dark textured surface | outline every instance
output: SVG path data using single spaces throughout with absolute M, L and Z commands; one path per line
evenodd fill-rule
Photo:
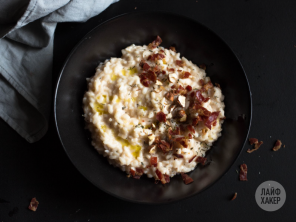
M 295 175 L 296 169 L 294 158 L 296 151 L 293 143 L 295 128 L 294 108 L 296 104 L 294 93 L 296 66 L 296 31 L 295 26 L 296 16 L 295 11 L 296 1 L 233 1 L 207 1 L 203 0 L 195 1 L 132 1 L 122 0 L 108 8 L 105 12 L 83 24 L 70 23 L 58 25 L 55 42 L 53 79 L 55 80 L 68 54 L 83 36 L 99 23 L 116 15 L 135 10 L 152 9 L 160 9 L 182 14 L 195 19 L 210 28 L 226 41 L 238 56 L 244 67 L 250 83 L 253 96 L 253 118 L 250 136 L 259 138 L 265 142 L 260 149 L 251 154 L 245 153 L 249 146 L 245 146 L 244 150 L 235 164 L 226 175 L 208 190 L 195 197 L 172 204 L 160 206 L 147 206 L 130 203 L 117 199 L 101 191 L 92 185 L 78 173 L 67 157 L 60 144 L 51 118 L 49 131 L 43 139 L 34 144 L 29 144 L 1 120 L 0 125 L 0 221 L 111 221 L 135 221 L 140 219 L 144 221 L 196 221 L 200 220 L 215 221 L 295 221 L 294 201 L 296 197 L 295 187 L 296 183 Z M 282 184 L 287 194 L 286 202 L 282 208 L 275 212 L 265 212 L 257 206 L 254 195 L 257 187 L 266 180 L 274 180 Z M 239 164 L 246 162 L 249 169 L 248 182 L 241 182 L 237 180 L 238 176 L 236 170 Z M 32 197 L 36 197 L 40 203 L 37 212 L 32 212 L 26 209 Z M 272 145 L 276 139 L 281 139 L 286 146 L 277 152 L 271 152 Z M 238 192 L 238 198 L 232 202 L 228 200 L 234 192 Z

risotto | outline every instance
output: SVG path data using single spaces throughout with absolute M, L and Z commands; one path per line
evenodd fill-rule
M 192 182 L 186 172 L 192 171 L 198 163 L 206 164 L 205 152 L 209 150 L 215 140 L 221 135 L 222 125 L 224 117 L 224 97 L 218 84 L 214 86 L 206 75 L 204 66 L 199 67 L 177 53 L 174 47 L 167 49 L 159 46 L 162 41 L 159 36 L 147 46 L 140 46 L 132 45 L 122 50 L 122 58 L 112 58 L 99 65 L 94 76 L 88 79 L 88 90 L 85 94 L 83 100 L 84 115 L 87 129 L 92 133 L 92 144 L 99 153 L 108 158 L 109 162 L 124 171 L 130 176 L 138 179 L 144 174 L 164 184 L 169 182 L 174 175 L 181 173 L 186 184 Z

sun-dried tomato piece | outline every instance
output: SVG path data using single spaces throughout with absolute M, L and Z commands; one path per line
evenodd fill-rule
M 166 115 L 161 111 L 156 114 L 156 119 L 160 122 L 166 122 Z
M 164 76 L 166 73 L 166 72 L 167 71 L 163 70 L 161 71 Z
M 256 138 L 249 138 L 249 141 L 250 145 L 257 144 L 258 143 L 258 139 Z
M 165 53 L 164 50 L 160 49 L 162 50 L 159 50 L 160 53 Z
M 176 65 L 181 66 L 179 67 L 183 67 L 185 64 L 185 62 L 181 60 L 176 60 Z
M 199 156 L 196 158 L 196 162 L 201 163 L 202 165 L 206 165 L 205 164 L 207 160 L 207 159 L 208 158 Z
M 274 148 L 273 146 L 273 151 L 277 151 L 281 148 L 282 144 L 281 140 L 277 140 L 275 143 Z
M 151 157 L 150 160 L 150 164 L 155 167 L 157 166 L 157 157 Z
M 143 70 L 148 71 L 150 67 L 147 63 L 144 63 L 143 66 Z
M 211 126 L 213 122 L 217 120 L 217 118 L 219 115 L 220 111 L 216 111 L 218 112 L 212 112 L 210 116 L 209 116 L 204 119 L 204 123 L 207 128 L 211 129 Z
M 39 204 L 39 200 L 38 202 L 37 200 L 34 196 L 34 198 L 32 198 L 28 207 L 28 209 L 33 210 L 31 211 L 36 211 Z
M 188 136 L 189 139 L 192 139 L 193 138 L 192 134 L 189 133 Z
M 198 117 L 192 119 L 192 126 L 196 126 L 198 123 L 202 121 L 202 118 L 200 116 L 196 116 Z
M 245 164 L 241 164 L 240 167 L 240 171 L 239 175 L 240 181 L 247 181 L 247 165 Z
M 183 180 L 186 185 L 192 183 L 193 181 L 193 179 L 189 176 L 186 174 L 182 172 L 181 175 Z
M 194 160 L 197 155 L 195 155 L 189 160 L 189 164 L 190 163 Z
M 167 71 L 172 72 L 176 71 L 175 70 L 174 68 L 167 68 Z
M 155 40 L 148 45 L 149 48 L 152 49 L 156 48 L 158 46 L 162 43 L 162 40 L 158 35 Z
M 192 91 L 192 87 L 189 85 L 188 84 L 185 88 L 188 92 Z
M 194 134 L 195 134 L 195 130 L 194 130 L 193 126 L 189 125 L 187 127 L 188 130 Z
M 182 72 L 180 75 L 181 80 L 182 79 L 189 78 L 190 75 L 192 75 L 188 72 Z
M 176 52 L 176 48 L 172 46 L 171 46 L 168 48 L 174 52 Z
M 155 170 L 157 176 L 161 182 L 162 184 L 166 184 L 167 183 L 165 178 L 163 174 L 157 169 L 156 168 L 156 172 Z

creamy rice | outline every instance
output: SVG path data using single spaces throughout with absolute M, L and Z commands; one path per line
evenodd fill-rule
M 108 158 L 109 162 L 129 174 L 133 171 L 142 172 L 149 177 L 153 177 L 158 180 L 157 169 L 163 174 L 172 177 L 179 173 L 192 171 L 198 163 L 195 158 L 203 157 L 212 144 L 221 134 L 224 112 L 223 96 L 220 88 L 215 86 L 206 87 L 206 83 L 210 83 L 210 78 L 206 76 L 205 70 L 198 67 L 175 51 L 161 47 L 141 46 L 132 45 L 122 50 L 122 58 L 112 58 L 99 65 L 94 76 L 88 80 L 88 90 L 83 97 L 83 107 L 86 124 L 92 135 L 92 144 L 99 153 Z M 206 119 L 198 112 L 194 111 L 189 107 L 191 98 L 196 100 L 195 94 L 198 90 L 205 100 L 200 104 L 211 113 L 217 112 L 217 119 L 211 123 L 211 129 L 205 125 Z M 141 73 L 145 72 L 143 68 L 143 60 L 152 68 L 156 66 L 166 73 L 157 74 L 157 82 L 149 81 L 150 86 L 146 87 L 141 83 Z M 183 95 L 174 94 L 174 101 L 167 99 L 167 93 L 171 91 L 174 84 L 177 88 L 180 85 L 187 89 Z M 154 139 L 159 136 L 159 140 L 164 140 L 171 144 L 170 151 L 164 151 Z M 191 120 L 200 116 L 204 119 L 193 127 L 195 133 L 187 131 L 188 125 L 192 125 Z M 160 111 L 166 115 L 167 122 L 157 121 L 157 115 Z M 177 129 L 181 123 L 181 135 L 171 135 L 167 131 Z M 185 110 L 187 118 L 185 122 L 180 122 L 181 117 L 177 115 L 181 110 Z M 175 141 L 180 136 L 185 136 L 187 147 Z M 158 53 L 163 55 L 159 60 L 151 61 L 151 57 Z M 157 157 L 157 164 L 151 165 L 151 157 Z M 191 75 L 187 78 L 182 78 L 187 71 Z M 188 85 L 193 88 L 189 93 L 190 87 Z M 194 92 L 193 98 L 190 96 Z

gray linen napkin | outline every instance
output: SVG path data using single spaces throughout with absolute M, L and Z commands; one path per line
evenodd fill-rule
M 31 143 L 35 142 L 42 138 L 46 132 L 48 127 L 48 119 L 50 111 L 51 97 L 52 88 L 51 81 L 53 50 L 54 31 L 58 22 L 84 22 L 101 12 L 111 4 L 119 0 L 0 0 L 0 106 L 0 117 L 5 121 L 24 138 Z

